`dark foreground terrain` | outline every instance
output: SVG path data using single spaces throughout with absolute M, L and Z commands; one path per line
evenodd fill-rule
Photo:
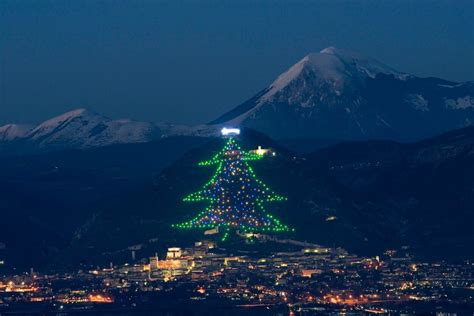
M 238 140 L 244 149 L 252 149 L 258 146 L 273 148 L 277 155 L 254 163 L 253 167 L 260 178 L 277 192 L 288 196 L 288 202 L 268 204 L 268 209 L 296 230 L 290 237 L 330 246 L 341 246 L 357 254 L 376 254 L 387 249 L 410 248 L 412 253 L 422 257 L 449 260 L 472 259 L 471 245 L 474 241 L 472 230 L 474 202 L 474 128 L 465 128 L 420 142 L 407 144 L 390 141 L 372 141 L 340 143 L 303 155 L 295 154 L 261 134 L 247 130 Z M 157 247 L 164 247 L 196 238 L 192 233 L 184 233 L 171 229 L 171 224 L 187 219 L 204 205 L 182 203 L 182 197 L 200 187 L 213 175 L 213 168 L 197 166 L 197 162 L 212 156 L 224 144 L 222 139 L 178 137 L 154 143 L 122 145 L 82 151 L 53 152 L 41 155 L 1 159 L 0 209 L 4 217 L 0 224 L 0 240 L 6 247 L 0 250 L 8 268 L 21 268 L 74 265 L 91 260 L 101 263 L 124 259 L 127 247 L 158 239 Z M 21 226 L 7 224 L 21 221 Z

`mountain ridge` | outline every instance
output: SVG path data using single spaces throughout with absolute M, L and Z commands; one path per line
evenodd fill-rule
M 167 123 L 142 122 L 126 119 L 112 119 L 83 108 L 70 111 L 33 126 L 10 124 L 0 127 L 0 155 L 18 155 L 34 152 L 67 149 L 83 149 L 125 143 L 138 143 L 152 141 L 172 136 L 216 137 L 222 126 L 247 127 L 264 133 L 275 139 L 312 139 L 319 143 L 323 140 L 350 140 L 393 139 L 399 141 L 414 141 L 436 135 L 454 129 L 474 124 L 474 82 L 454 82 L 433 77 L 423 78 L 399 71 L 376 60 L 358 53 L 329 46 L 317 53 L 308 54 L 281 74 L 268 86 L 246 101 L 207 124 L 190 126 Z M 304 147 L 304 142 L 299 142 Z
M 85 108 L 78 108 L 59 115 L 42 122 L 35 126 L 11 124 L 0 126 L 0 155 L 6 155 L 10 152 L 14 154 L 29 154 L 37 152 L 67 149 L 84 149 L 121 144 L 136 143 L 144 143 L 175 136 L 187 136 L 210 137 L 218 135 L 217 127 L 202 125 L 190 126 L 163 123 L 142 122 L 129 119 L 112 119 Z
M 414 143 L 401 143 L 387 140 L 351 141 L 325 147 L 304 155 L 297 155 L 261 133 L 244 129 L 239 143 L 243 149 L 272 148 L 277 154 L 255 162 L 253 168 L 260 179 L 288 198 L 288 202 L 268 205 L 270 211 L 297 230 L 290 238 L 310 241 L 329 246 L 341 246 L 355 253 L 379 254 L 386 249 L 408 246 L 414 254 L 435 256 L 445 259 L 465 259 L 473 240 L 468 227 L 472 220 L 474 177 L 474 127 L 467 127 Z M 183 196 L 195 190 L 212 177 L 213 168 L 197 166 L 197 162 L 208 158 L 220 150 L 224 140 L 218 138 L 186 137 L 179 136 L 148 143 L 122 144 L 84 150 L 66 150 L 19 157 L 0 158 L 0 207 L 5 217 L 0 226 L 0 241 L 7 244 L 7 262 L 36 265 L 49 264 L 54 257 L 61 268 L 66 264 L 91 263 L 96 260 L 106 263 L 119 260 L 108 255 L 115 249 L 122 249 L 151 238 L 159 238 L 156 246 L 163 248 L 183 244 L 203 235 L 173 231 L 169 225 L 186 219 L 195 212 L 196 205 L 182 203 Z M 8 223 L 28 219 L 21 231 Z
M 423 78 L 398 71 L 374 59 L 350 51 L 329 47 L 317 53 L 310 53 L 280 75 L 267 87 L 248 100 L 213 120 L 209 124 L 224 124 L 244 126 L 258 130 L 276 139 L 289 138 L 314 138 L 347 140 L 389 138 L 406 141 L 412 141 L 432 136 L 453 129 L 471 125 L 474 120 L 474 87 L 473 82 L 458 83 L 436 78 Z

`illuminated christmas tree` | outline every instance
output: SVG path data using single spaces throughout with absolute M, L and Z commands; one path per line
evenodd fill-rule
M 264 155 L 241 150 L 233 138 L 229 138 L 223 149 L 210 160 L 200 162 L 198 166 L 217 166 L 216 172 L 210 180 L 205 184 L 201 190 L 190 194 L 183 199 L 187 202 L 208 201 L 209 205 L 193 219 L 183 223 L 173 225 L 173 227 L 188 229 L 197 228 L 205 229 L 218 228 L 224 233 L 223 241 L 227 238 L 229 230 L 237 230 L 244 233 L 257 232 L 283 232 L 292 230 L 266 211 L 264 207 L 265 202 L 283 201 L 287 198 L 276 194 L 261 181 L 256 176 L 248 162 L 261 159 Z

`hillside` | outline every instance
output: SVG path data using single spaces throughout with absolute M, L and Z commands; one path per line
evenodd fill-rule
M 384 250 L 406 246 L 416 255 L 449 259 L 459 259 L 469 256 L 469 247 L 473 241 L 472 228 L 474 200 L 472 193 L 474 186 L 474 128 L 467 128 L 417 143 L 405 144 L 389 141 L 350 142 L 323 149 L 305 156 L 295 156 L 271 140 L 253 132 L 246 133 L 239 139 L 244 148 L 254 148 L 258 145 L 275 148 L 277 155 L 254 163 L 254 168 L 258 176 L 273 189 L 288 196 L 288 203 L 267 206 L 276 216 L 297 230 L 291 237 L 331 246 L 341 246 L 355 253 L 376 254 Z M 212 176 L 214 169 L 196 166 L 196 162 L 208 158 L 222 146 L 222 140 L 215 140 L 191 151 L 156 177 L 154 183 L 116 199 L 104 202 L 93 218 L 77 232 L 71 247 L 71 253 L 81 253 L 80 249 L 87 249 L 87 253 L 111 260 L 127 246 L 138 244 L 157 238 L 157 247 L 165 247 L 199 238 L 199 233 L 175 231 L 169 225 L 185 220 L 204 205 L 184 204 L 181 200 L 185 194 L 196 190 Z

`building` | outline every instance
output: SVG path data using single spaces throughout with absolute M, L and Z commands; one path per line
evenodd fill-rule
M 156 255 L 150 258 L 149 271 L 149 278 L 152 280 L 164 280 L 166 281 L 171 280 L 178 276 L 184 275 L 190 273 L 194 266 L 194 262 L 193 258 L 188 256 L 184 256 L 181 248 L 177 247 L 168 248 L 167 254 L 165 260 L 159 260 L 158 256 Z
M 250 150 L 250 153 L 256 154 L 262 156 L 266 155 L 270 155 L 274 156 L 277 154 L 271 149 L 266 149 L 261 147 L 263 146 L 258 146 L 258 148 L 253 150 Z
M 177 247 L 170 247 L 172 248 L 168 248 L 167 254 L 166 258 L 169 259 L 177 259 L 181 257 L 182 256 L 182 252 L 181 248 Z

